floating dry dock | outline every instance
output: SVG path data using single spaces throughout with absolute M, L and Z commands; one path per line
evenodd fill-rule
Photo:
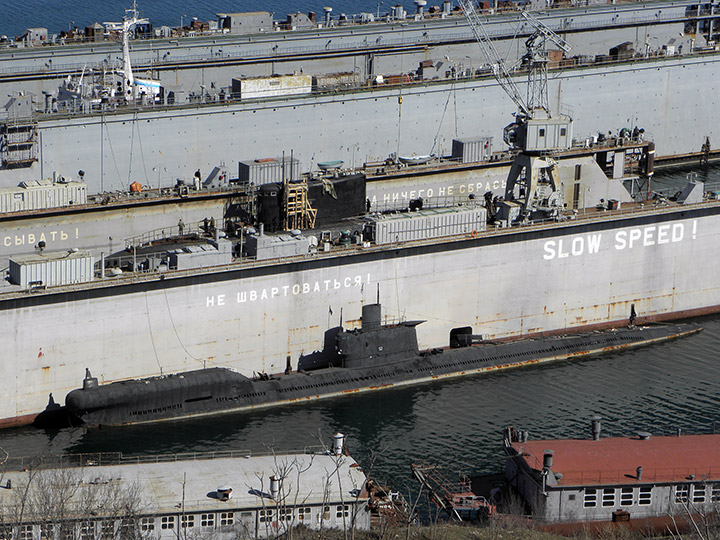
M 418 329 L 418 347 L 423 350 L 446 345 L 452 329 L 470 326 L 473 333 L 492 339 L 624 325 L 635 309 L 639 322 L 712 313 L 720 307 L 720 283 L 713 272 L 696 273 L 697 262 L 717 251 L 720 207 L 717 201 L 703 198 L 698 203 L 625 204 L 618 210 L 587 211 L 565 220 L 504 227 L 478 225 L 437 238 L 430 237 L 382 244 L 340 236 L 313 249 L 307 235 L 281 235 L 286 255 L 267 259 L 254 253 L 221 265 L 178 271 L 135 261 L 147 270 L 93 278 L 90 282 L 28 291 L 9 286 L 0 298 L 0 325 L 7 333 L 7 358 L 0 366 L 3 378 L 15 384 L 0 407 L 5 423 L 30 422 L 46 405 L 51 391 L 57 399 L 76 388 L 87 367 L 103 383 L 213 367 L 233 368 L 248 378 L 254 373 L 279 373 L 286 370 L 288 355 L 293 370 L 304 368 L 324 346 L 326 331 L 339 323 L 348 330 L 357 325 L 363 305 L 373 302 L 379 290 L 388 321 L 427 320 Z M 423 215 L 406 214 L 409 223 L 422 223 Z M 133 251 L 125 253 L 125 264 L 133 265 Z

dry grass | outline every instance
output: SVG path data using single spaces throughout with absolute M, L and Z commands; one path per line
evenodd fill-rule
M 383 531 L 376 530 L 370 531 L 355 531 L 353 540 L 568 540 L 565 538 L 557 535 L 525 528 L 508 529 L 495 527 L 486 527 L 469 524 L 457 524 L 441 523 L 431 526 L 417 526 L 390 528 Z M 307 529 L 300 530 L 296 529 L 293 533 L 293 540 L 352 540 L 352 533 L 345 533 L 341 530 L 324 530 L 321 536 L 320 532 Z
M 471 524 L 439 523 L 435 525 L 390 528 L 383 530 L 345 532 L 335 529 L 320 532 L 306 529 L 294 529 L 291 540 L 569 540 L 567 537 L 530 528 L 526 526 L 506 526 L 496 525 L 486 526 Z M 610 526 L 592 534 L 585 532 L 580 532 L 570 537 L 570 540 L 647 540 L 651 538 L 640 532 L 621 527 Z M 675 535 L 673 539 L 692 540 L 705 540 L 693 534 L 679 536 Z M 670 535 L 653 537 L 657 539 L 671 539 Z

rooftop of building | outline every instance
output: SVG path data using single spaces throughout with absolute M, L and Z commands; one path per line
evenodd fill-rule
M 40 264 L 53 261 L 71 260 L 80 259 L 86 259 L 91 257 L 90 251 L 84 250 L 73 249 L 68 250 L 56 251 L 43 251 L 35 253 L 16 255 L 12 257 L 12 261 L 19 265 L 25 265 Z
M 720 481 L 720 433 L 699 435 L 661 436 L 610 437 L 598 439 L 533 440 L 525 442 L 513 442 L 512 446 L 533 469 L 541 470 L 543 466 L 543 456 L 548 451 L 553 451 L 553 472 L 563 474 L 557 481 L 558 486 L 629 484 L 634 485 L 663 482 L 671 483 L 695 481 Z M 638 467 L 642 467 L 641 479 L 637 479 Z
M 70 507 L 82 513 L 86 501 L 133 496 L 144 514 L 177 514 L 181 512 L 210 512 L 273 507 L 278 503 L 284 506 L 332 504 L 339 502 L 350 504 L 366 496 L 365 475 L 351 456 L 322 453 L 309 453 L 222 457 L 209 459 L 200 454 L 197 459 L 166 459 L 155 461 L 146 457 L 133 462 L 109 465 L 93 465 L 91 461 L 86 461 L 84 466 L 6 471 L 2 476 L 2 487 L 10 485 L 12 489 L 0 489 L 0 508 L 11 509 L 17 490 L 24 490 L 29 481 L 32 490 L 63 489 L 62 484 L 74 486 Z M 271 480 L 273 476 L 280 479 L 278 495 L 273 498 L 271 494 Z M 229 500 L 222 500 L 222 491 L 230 489 L 232 494 Z

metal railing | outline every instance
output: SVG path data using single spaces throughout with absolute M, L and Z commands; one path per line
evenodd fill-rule
M 571 213 L 563 215 L 561 219 L 554 218 L 517 223 L 509 225 L 497 224 L 482 231 L 472 231 L 472 233 L 379 245 L 372 243 L 368 245 L 332 246 L 329 251 L 318 250 L 289 258 L 295 261 L 307 259 L 333 258 L 351 256 L 360 252 L 382 251 L 398 247 L 413 247 L 441 243 L 449 243 L 494 236 L 512 234 L 532 228 L 538 230 L 547 230 L 579 223 L 597 223 L 610 220 L 629 219 L 645 214 L 664 214 L 704 206 L 720 206 L 720 199 L 706 197 L 702 202 L 686 205 L 680 205 L 666 199 L 657 199 L 639 203 L 624 204 L 618 209 L 601 211 L 594 208 L 576 210 Z M 160 273 L 149 269 L 138 272 L 131 272 L 113 276 L 108 276 L 103 280 L 97 279 L 91 282 L 51 287 L 35 293 L 37 295 L 51 294 L 79 288 L 88 289 L 111 287 L 121 283 L 136 283 L 153 281 L 159 279 L 178 278 L 234 271 L 240 268 L 246 269 L 271 266 L 278 263 L 276 258 L 259 261 L 249 257 L 240 257 L 225 265 L 204 267 Z M 28 291 L 14 290 L 0 293 L 7 298 L 27 296 Z
M 188 223 L 182 226 L 178 225 L 151 230 L 136 236 L 127 238 L 124 241 L 126 249 L 137 248 L 150 245 L 155 242 L 169 239 L 174 237 L 179 238 L 191 237 L 200 238 L 204 236 L 209 237 L 211 236 L 210 226 L 209 222 L 206 230 L 204 222 L 200 221 L 195 223 Z
M 269 96 L 258 98 L 241 98 L 228 92 L 222 95 L 218 92 L 189 95 L 185 103 L 170 104 L 150 102 L 144 103 L 126 103 L 122 102 L 94 105 L 89 108 L 83 105 L 72 106 L 67 104 L 52 111 L 37 113 L 34 117 L 69 118 L 91 115 L 100 112 L 107 114 L 126 114 L 139 111 L 162 110 L 179 110 L 201 106 L 211 106 L 218 103 L 245 103 L 250 104 L 258 102 L 270 104 L 289 103 L 295 99 L 312 97 L 319 98 L 336 96 L 339 92 L 348 95 L 380 89 L 413 87 L 446 84 L 451 81 L 468 81 L 490 79 L 492 75 L 489 69 L 479 68 L 455 73 L 450 77 L 436 80 L 412 79 L 408 82 L 374 84 L 370 81 L 361 81 L 353 85 L 346 85 L 341 89 L 314 89 L 309 93 L 278 96 Z M 636 65 L 645 62 L 651 62 L 659 58 L 689 58 L 718 53 L 696 50 L 694 52 L 675 56 L 666 56 L 657 52 L 646 55 L 640 54 L 627 58 L 614 58 L 601 55 L 597 57 L 591 56 L 586 59 L 570 59 L 574 63 L 556 68 L 561 71 L 586 68 L 619 65 Z M 520 76 L 527 70 L 517 65 L 512 71 L 513 76 Z
M 395 48 L 421 45 L 451 43 L 459 41 L 475 41 L 472 31 L 454 33 L 432 34 L 426 36 L 388 39 L 383 36 L 371 41 L 359 41 L 352 43 L 337 42 L 303 46 L 279 46 L 242 51 L 234 53 L 184 55 L 165 58 L 159 57 L 134 55 L 133 62 L 138 70 L 147 68 L 147 66 L 160 67 L 186 63 L 209 62 L 221 60 L 248 60 L 264 58 L 280 57 L 284 55 L 299 55 L 382 48 Z M 663 23 L 688 20 L 688 17 L 669 14 L 656 13 L 648 16 L 614 17 L 592 21 L 573 21 L 571 16 L 554 23 L 549 21 L 544 22 L 549 29 L 562 32 L 586 30 L 652 23 Z M 22 66 L 0 69 L 0 74 L 22 74 L 44 72 L 76 72 L 107 69 L 107 62 L 102 61 L 92 64 L 83 63 L 47 64 L 40 66 Z M 492 39 L 513 38 L 517 35 L 514 31 L 489 27 L 488 34 Z M 532 26 L 522 23 L 517 37 L 528 37 L 533 31 Z M 507 24 L 514 21 L 502 21 Z
M 177 462 L 186 461 L 196 461 L 218 459 L 245 459 L 253 457 L 264 457 L 276 455 L 300 455 L 325 453 L 327 449 L 320 445 L 309 445 L 299 449 L 295 449 L 288 451 L 276 452 L 269 448 L 260 451 L 256 450 L 242 449 L 150 455 L 124 456 L 122 452 L 102 452 L 21 457 L 10 457 L 1 465 L 4 470 L 27 470 L 57 468 L 71 468 L 105 466 Z
M 422 199 L 422 207 L 417 207 L 418 210 L 423 210 L 447 208 L 471 208 L 484 206 L 483 193 L 478 193 L 476 199 L 470 199 L 466 196 L 419 197 L 413 200 Z M 387 201 L 378 201 L 371 206 L 370 213 L 377 213 L 400 212 L 409 209 L 411 199 L 396 199 Z

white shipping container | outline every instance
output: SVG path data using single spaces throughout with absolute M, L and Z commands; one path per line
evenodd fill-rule
M 307 94 L 312 93 L 312 76 L 303 74 L 301 75 L 288 75 L 272 77 L 233 79 L 232 84 L 232 89 L 233 95 L 239 93 L 241 99 L 248 99 L 288 95 Z
M 94 259 L 88 251 L 64 251 L 58 252 L 23 255 L 11 257 L 9 261 L 10 281 L 25 289 L 30 288 L 31 284 L 43 287 L 65 285 L 92 281 L 94 274 Z
M 300 170 L 300 163 L 298 159 L 285 156 L 286 157 L 268 158 L 260 160 L 239 162 L 239 172 L 238 179 L 241 184 L 248 183 L 258 186 L 270 183 L 281 182 L 285 179 L 294 180 L 300 179 L 301 175 Z
M 467 207 L 428 209 L 405 213 L 391 214 L 384 215 L 374 219 L 375 241 L 378 245 L 385 244 L 464 234 L 483 231 L 486 227 L 486 211 L 484 207 L 479 206 Z
M 42 180 L 38 181 L 24 181 L 18 187 L 0 188 L 0 213 L 37 210 L 74 205 L 83 205 L 87 203 L 87 185 L 83 182 L 70 181 L 66 182 L 54 182 L 50 180 Z
M 312 76 L 314 89 L 327 90 L 357 86 L 360 82 L 360 77 L 358 73 L 354 72 L 340 72 L 342 73 L 321 74 Z
M 266 260 L 270 259 L 288 257 L 307 254 L 310 249 L 310 242 L 309 238 L 284 234 L 276 236 L 254 234 L 247 237 L 245 248 L 249 256 L 254 256 L 258 260 Z
M 492 137 L 473 137 L 475 138 L 452 139 L 452 157 L 456 159 L 460 159 L 462 163 L 467 163 L 484 161 L 490 159 L 492 155 Z
M 170 267 L 179 270 L 185 270 L 199 268 L 204 268 L 229 264 L 232 262 L 232 242 L 223 239 L 214 244 L 189 246 L 174 250 L 168 252 Z

